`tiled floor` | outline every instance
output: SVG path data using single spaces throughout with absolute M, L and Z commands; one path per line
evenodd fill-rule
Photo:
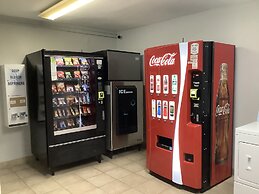
M 0 169 L 0 178 L 2 186 L 2 194 L 31 194 L 36 193 L 43 194 L 110 194 L 160 194 L 188 194 L 189 192 L 182 190 L 180 190 L 149 175 L 145 167 L 145 151 L 129 151 L 114 156 L 114 158 L 110 159 L 104 156 L 101 165 L 97 162 L 91 162 L 86 164 L 63 170 L 57 171 L 54 177 L 42 172 L 42 169 L 37 161 L 33 161 L 23 164 L 11 166 Z M 228 180 L 204 193 L 206 194 L 233 194 L 233 179 L 228 179 Z

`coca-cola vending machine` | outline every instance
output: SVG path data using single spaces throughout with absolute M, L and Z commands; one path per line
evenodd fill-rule
M 178 185 L 181 185 L 187 188 L 200 191 L 204 191 L 228 178 L 232 175 L 232 150 L 233 116 L 234 72 L 234 54 L 235 46 L 216 42 L 194 41 L 149 48 L 145 50 L 146 113 L 147 145 L 147 167 L 151 173 L 167 179 Z

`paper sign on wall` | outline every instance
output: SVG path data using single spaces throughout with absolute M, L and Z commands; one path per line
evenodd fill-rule
M 2 75 L 3 79 L 2 82 L 4 85 L 4 102 L 5 112 L 5 122 L 8 127 L 13 127 L 23 125 L 28 123 L 28 114 L 27 99 L 26 84 L 26 80 L 25 65 L 21 64 L 13 65 L 9 64 L 11 65 L 3 65 L 2 68 Z

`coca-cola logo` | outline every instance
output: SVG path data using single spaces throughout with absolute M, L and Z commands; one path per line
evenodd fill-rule
M 216 117 L 219 116 L 226 115 L 230 114 L 230 105 L 231 104 L 227 103 L 223 106 L 217 105 L 216 110 Z
M 154 55 L 150 58 L 149 65 L 152 66 L 161 66 L 174 65 L 175 63 L 175 56 L 178 54 L 175 52 L 173 53 L 167 53 L 163 55 L 165 56 L 161 57 L 155 57 L 155 55 Z

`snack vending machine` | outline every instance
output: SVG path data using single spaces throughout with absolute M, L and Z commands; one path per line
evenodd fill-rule
M 145 71 L 146 93 L 146 116 L 147 138 L 147 167 L 153 174 L 167 179 L 178 185 L 194 190 L 203 191 L 223 181 L 232 175 L 232 146 L 233 112 L 234 78 L 234 54 L 235 46 L 216 42 L 194 41 L 149 48 L 145 50 Z
M 92 157 L 96 157 L 100 163 L 101 159 L 101 154 L 105 152 L 105 125 L 103 72 L 103 58 L 95 57 L 85 53 L 41 50 L 37 52 L 27 55 L 27 65 L 29 100 L 29 106 L 32 152 L 37 159 L 42 159 L 53 175 L 55 169 L 60 166 Z

